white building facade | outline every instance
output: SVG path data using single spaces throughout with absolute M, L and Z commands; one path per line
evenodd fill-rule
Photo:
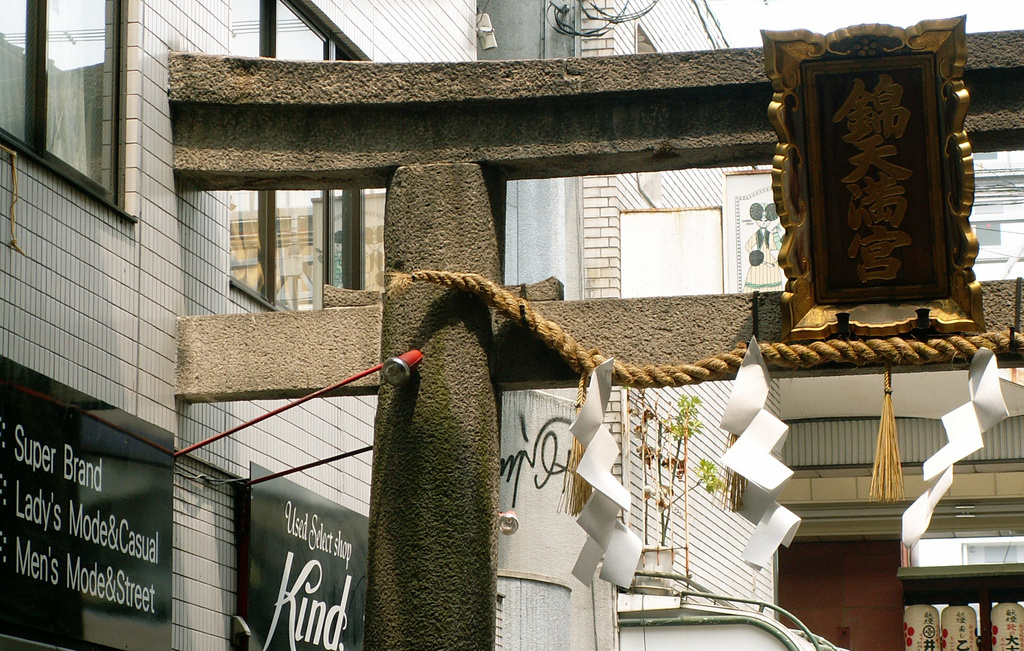
M 266 401 L 187 405 L 175 399 L 177 317 L 189 315 L 259 312 L 296 306 L 282 305 L 298 295 L 312 307 L 314 299 L 300 289 L 289 294 L 259 294 L 236 261 L 243 253 L 230 194 L 200 191 L 175 178 L 168 99 L 168 53 L 172 51 L 260 54 L 259 48 L 273 42 L 281 56 L 298 58 L 361 58 L 375 61 L 458 61 L 476 58 L 475 2 L 470 0 L 20 0 L 5 3 L 0 22 L 0 212 L 4 219 L 4 244 L 0 246 L 0 358 L 172 434 L 179 449 L 267 412 L 284 404 Z M 249 478 L 250 462 L 275 472 L 372 444 L 376 397 L 316 400 L 176 460 L 173 480 L 173 598 L 170 649 L 222 651 L 231 647 L 231 616 L 238 612 L 239 504 L 243 490 L 235 479 Z M 370 453 L 291 476 L 289 479 L 365 516 L 369 505 Z M 0 622 L 0 648 L 43 648 L 14 638 L 42 641 L 47 648 L 100 648 L 80 639 Z M 309 279 L 310 271 L 298 263 L 298 273 L 277 274 L 281 281 Z M 283 255 L 279 271 L 295 272 L 296 262 Z M 308 236 L 310 228 L 296 227 L 294 235 Z M 304 220 L 313 209 L 307 192 Z M 298 222 L 294 211 L 278 221 Z

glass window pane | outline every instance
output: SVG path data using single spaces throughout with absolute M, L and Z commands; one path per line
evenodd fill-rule
M 386 190 L 382 189 L 369 189 L 363 191 L 362 209 L 363 213 L 362 217 L 364 229 L 364 258 L 363 262 L 364 288 L 383 292 L 385 288 L 384 263 L 384 221 Z
M 274 303 L 280 307 L 292 310 L 302 310 L 315 308 L 314 297 L 318 288 L 313 279 L 322 273 L 314 269 L 314 263 L 317 257 L 315 249 L 314 234 L 317 224 L 323 224 L 323 193 L 319 191 L 278 191 L 275 198 L 276 204 L 275 218 L 277 234 L 276 243 L 276 272 L 277 282 Z
M 10 0 L 0 12 L 0 128 L 21 139 L 27 140 L 25 123 L 26 51 L 25 53 L 27 15 L 26 10 L 27 0 Z
M 310 29 L 306 24 L 285 5 L 278 0 L 277 9 L 276 57 L 282 59 L 321 60 L 325 59 L 325 47 L 326 39 Z
M 229 51 L 232 55 L 255 57 L 260 56 L 259 39 L 260 27 L 259 0 L 231 0 L 230 7 L 230 40 L 228 45 Z
M 115 84 L 116 78 L 113 26 L 115 0 L 49 0 L 47 15 L 48 26 L 47 45 L 47 150 L 104 187 L 112 187 Z
M 259 193 L 255 191 L 236 191 L 228 193 L 229 221 L 231 261 L 231 278 L 241 284 L 264 296 L 265 278 L 260 255 L 262 236 L 259 225 L 258 197 Z

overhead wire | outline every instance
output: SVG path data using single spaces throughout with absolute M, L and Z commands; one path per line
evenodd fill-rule
M 552 11 L 552 28 L 558 33 L 570 36 L 587 37 L 599 37 L 608 34 L 616 25 L 637 20 L 648 14 L 658 4 L 659 0 L 649 0 L 647 5 L 638 9 L 630 9 L 633 0 L 626 0 L 618 11 L 609 11 L 602 7 L 597 6 L 592 0 L 578 0 L 584 19 L 604 24 L 589 28 L 577 27 L 572 24 L 569 4 L 558 5 L 553 0 L 549 0 L 549 7 Z
M 700 8 L 698 4 L 698 0 L 691 0 L 691 1 L 705 33 L 710 43 L 714 44 L 714 37 L 713 37 L 706 21 L 700 10 Z

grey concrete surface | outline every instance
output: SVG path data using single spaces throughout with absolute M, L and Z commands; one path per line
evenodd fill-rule
M 299 397 L 336 383 L 364 369 L 380 363 L 380 339 L 381 305 L 377 304 L 360 307 L 329 309 L 313 311 L 178 317 L 178 336 L 177 397 L 187 402 L 208 402 Z M 339 395 L 369 394 L 377 391 L 377 379 L 372 375 L 347 386 Z
M 503 573 L 499 578 L 499 589 L 502 595 L 502 651 L 565 651 L 571 648 L 570 624 L 571 620 L 570 601 L 571 589 L 546 577 Z
M 418 347 L 425 356 L 409 384 L 396 388 L 382 382 L 376 419 L 370 509 L 365 648 L 395 651 L 423 649 L 427 639 L 431 648 L 473 651 L 493 648 L 495 632 L 499 450 L 496 393 L 490 378 L 491 316 L 485 304 L 475 296 L 418 283 L 403 293 L 385 295 L 380 346 L 385 356 Z M 401 167 L 391 181 L 386 209 L 385 258 L 389 271 L 409 271 L 420 268 L 479 272 L 493 278 L 501 274 L 498 241 L 504 207 L 503 186 L 474 164 Z
M 323 182 L 382 185 L 397 166 L 443 162 L 480 162 L 496 167 L 509 179 L 645 171 L 770 162 L 776 139 L 765 113 L 771 96 L 760 49 L 737 49 L 693 53 L 649 54 L 599 58 L 414 64 L 381 64 L 361 62 L 304 62 L 173 53 L 170 77 L 176 172 L 206 189 L 319 187 Z M 965 126 L 977 151 L 1024 149 L 1024 117 L 1019 100 L 1024 94 L 1024 32 L 1005 32 L 969 35 L 966 84 L 972 98 Z
M 323 290 L 323 304 L 324 308 L 340 307 L 350 307 L 374 305 L 381 301 L 381 292 L 370 290 L 358 290 L 338 288 L 331 285 L 324 285 Z
M 372 334 L 380 331 L 380 306 L 316 312 L 184 317 L 179 319 L 178 398 L 189 402 L 300 397 L 379 362 L 380 344 Z M 641 365 L 691 362 L 733 349 L 738 342 L 748 342 L 753 331 L 753 294 L 576 301 L 549 300 L 558 298 L 557 281 L 551 280 L 526 286 L 524 295 L 545 318 L 555 321 L 587 348 L 599 348 L 603 354 Z M 494 321 L 490 353 L 493 359 L 492 381 L 503 389 L 575 387 L 579 377 L 551 350 L 516 323 L 498 316 Z M 1015 324 L 1016 280 L 983 282 L 984 311 L 988 331 L 1006 330 Z M 758 338 L 766 343 L 780 340 L 779 292 L 758 294 Z M 361 394 L 374 391 L 378 380 L 372 376 L 341 390 L 338 394 Z M 849 366 L 798 372 L 776 372 L 779 377 L 796 374 L 841 374 L 851 372 Z M 1024 365 L 1020 356 L 1004 355 L 999 360 L 1003 367 Z M 402 352 L 396 349 L 385 351 L 388 356 Z

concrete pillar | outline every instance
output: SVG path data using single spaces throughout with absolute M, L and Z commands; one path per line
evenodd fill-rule
M 477 297 L 418 283 L 399 296 L 385 296 L 382 326 L 382 355 L 386 357 L 418 347 L 425 356 L 411 382 L 397 389 L 382 383 L 376 420 L 370 516 L 365 646 L 369 651 L 421 650 L 427 648 L 475 651 L 493 648 L 496 592 L 496 521 L 498 506 L 499 451 L 496 401 L 488 361 L 492 325 L 487 307 Z M 504 184 L 474 164 L 400 166 L 390 183 L 385 220 L 385 265 L 390 272 L 432 269 L 476 272 L 494 279 L 501 277 L 498 233 L 503 231 Z

